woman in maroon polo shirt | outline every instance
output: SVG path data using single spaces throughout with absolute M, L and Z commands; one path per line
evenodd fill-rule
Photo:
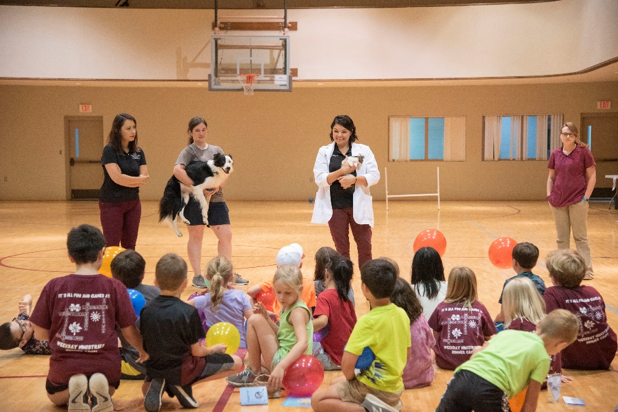
M 592 279 L 594 275 L 592 264 L 586 224 L 589 205 L 589 199 L 596 183 L 596 173 L 595 162 L 590 150 L 578 140 L 578 129 L 573 123 L 568 122 L 563 125 L 560 136 L 563 146 L 552 152 L 548 164 L 549 174 L 547 184 L 547 198 L 553 210 L 556 224 L 558 249 L 570 249 L 570 233 L 572 229 L 577 251 L 584 257 L 587 267 L 587 271 L 584 279 Z

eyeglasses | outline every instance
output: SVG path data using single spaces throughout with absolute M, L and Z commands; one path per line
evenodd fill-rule
M 24 335 L 25 335 L 26 329 L 25 324 L 24 326 L 22 322 L 20 319 L 16 318 L 15 317 L 12 321 L 13 323 L 13 321 L 17 322 L 22 332 L 21 337 L 20 335 L 19 341 L 21 341 L 22 340 Z
M 567 137 L 568 138 L 577 136 L 577 134 L 573 133 L 561 133 L 561 136 Z

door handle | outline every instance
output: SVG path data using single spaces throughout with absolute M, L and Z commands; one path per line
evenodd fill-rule
M 74 158 L 70 158 L 70 166 L 74 166 L 75 164 L 75 160 Z

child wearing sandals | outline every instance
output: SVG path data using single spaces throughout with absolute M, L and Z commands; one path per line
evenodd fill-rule
M 477 284 L 474 272 L 469 267 L 457 266 L 452 269 L 448 278 L 447 294 L 444 301 L 438 305 L 428 321 L 429 325 L 434 331 L 437 343 L 434 348 L 436 356 L 436 365 L 443 369 L 453 370 L 471 357 L 473 348 L 477 346 L 481 346 L 497 332 L 491 317 L 485 306 L 477 300 Z
M 281 265 L 275 273 L 273 284 L 277 301 L 281 304 L 280 326 L 273 322 L 263 304 L 258 302 L 254 308 L 255 314 L 249 318 L 247 325 L 247 342 L 249 357 L 248 365 L 243 372 L 227 378 L 227 382 L 232 386 L 239 387 L 253 386 L 267 382 L 269 397 L 280 397 L 280 390 L 285 370 L 303 354 L 312 355 L 312 345 L 313 325 L 311 321 L 311 312 L 301 297 L 303 285 L 303 279 L 299 268 L 294 265 Z
M 391 302 L 405 311 L 410 320 L 410 327 L 411 345 L 408 349 L 407 356 L 407 361 L 402 375 L 405 389 L 410 389 L 419 388 L 431 385 L 434 377 L 434 372 L 432 354 L 432 348 L 435 344 L 435 338 L 423 314 L 423 308 L 415 293 L 407 282 L 402 278 L 398 278 L 391 298 Z
M 313 322 L 314 331 L 318 331 L 326 327 L 331 327 L 327 335 L 319 342 L 314 342 L 313 354 L 320 362 L 325 370 L 340 370 L 344 349 L 357 320 L 353 303 L 349 297 L 353 272 L 353 263 L 347 258 L 339 255 L 328 262 L 328 267 L 325 271 L 324 283 L 326 287 L 318 296 Z
M 229 289 L 228 286 L 233 280 L 234 273 L 233 266 L 230 260 L 222 256 L 217 256 L 209 261 L 206 268 L 206 278 L 210 284 L 210 288 L 209 293 L 197 296 L 187 302 L 204 313 L 206 321 L 204 329 L 212 327 L 215 323 L 222 322 L 228 322 L 235 326 L 238 330 L 240 334 L 240 343 L 239 348 L 246 348 L 246 333 L 244 325 L 245 319 L 249 319 L 253 312 L 249 298 L 247 294 L 239 290 Z

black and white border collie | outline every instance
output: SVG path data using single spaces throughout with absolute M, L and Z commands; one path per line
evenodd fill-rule
M 179 238 L 183 235 L 178 228 L 177 221 L 178 216 L 183 223 L 190 224 L 184 215 L 184 209 L 189 200 L 189 196 L 192 196 L 200 203 L 204 224 L 208 226 L 208 212 L 210 195 L 204 195 L 204 189 L 220 187 L 228 178 L 233 169 L 233 160 L 231 155 L 215 154 L 213 159 L 206 162 L 195 161 L 186 166 L 185 170 L 189 178 L 194 182 L 194 186 L 187 186 L 182 183 L 174 176 L 169 179 L 166 185 L 163 196 L 160 201 L 159 210 L 159 222 L 164 221 L 172 227 Z

